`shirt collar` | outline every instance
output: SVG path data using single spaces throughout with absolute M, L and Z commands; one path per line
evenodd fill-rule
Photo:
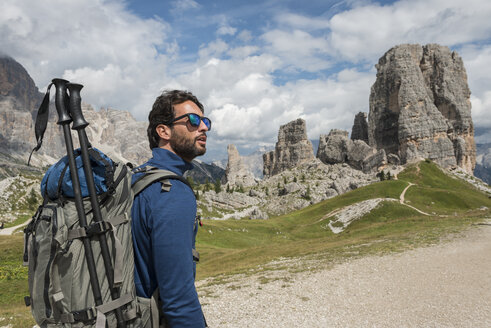
M 153 148 L 152 153 L 153 157 L 148 161 L 148 165 L 154 166 L 161 169 L 165 169 L 173 172 L 177 174 L 183 175 L 187 171 L 193 169 L 194 165 L 184 160 L 176 154 L 166 149 L 160 148 Z

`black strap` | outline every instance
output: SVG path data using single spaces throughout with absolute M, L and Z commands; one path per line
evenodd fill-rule
M 31 157 L 34 151 L 38 151 L 41 147 L 45 131 L 47 126 L 49 115 L 49 109 L 50 89 L 53 84 L 51 82 L 48 86 L 47 91 L 39 108 L 38 111 L 35 123 L 35 133 L 37 144 L 35 148 L 31 152 L 27 164 L 29 167 L 30 163 Z
M 96 161 L 104 163 L 105 169 L 106 185 L 108 189 L 113 188 L 114 188 L 114 170 L 113 163 L 112 163 L 103 157 L 102 157 L 100 153 L 95 150 L 91 147 L 88 149 L 89 155 L 89 156 L 96 160 Z
M 56 199 L 60 199 L 62 196 L 62 185 L 64 177 L 69 167 L 68 163 L 67 162 L 61 173 L 59 178 L 57 190 L 56 197 Z M 47 184 L 48 186 L 48 181 L 49 177 L 48 177 L 46 186 Z M 76 154 L 76 156 L 79 156 L 79 154 Z M 46 188 L 47 190 L 47 187 Z

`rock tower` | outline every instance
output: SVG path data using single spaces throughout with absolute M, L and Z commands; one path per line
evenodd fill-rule
M 272 176 L 286 170 L 297 166 L 302 163 L 309 161 L 315 158 L 314 156 L 312 143 L 308 140 L 306 130 L 306 122 L 302 119 L 297 119 L 280 127 L 278 135 L 278 140 L 275 147 L 275 150 L 263 155 L 263 172 L 265 177 Z
M 377 77 L 370 94 L 370 111 L 368 117 L 368 137 L 370 146 L 379 149 L 384 149 L 387 154 L 398 155 L 402 164 L 424 158 L 429 158 L 444 167 L 459 166 L 472 174 L 476 161 L 476 151 L 474 139 L 474 129 L 471 117 L 470 91 L 467 82 L 467 76 L 461 57 L 447 47 L 434 44 L 423 46 L 415 44 L 403 44 L 391 49 L 381 57 L 377 65 Z
M 226 169 L 226 178 L 228 185 L 232 187 L 238 186 L 246 187 L 255 185 L 256 181 L 252 173 L 247 169 L 243 163 L 238 151 L 235 145 L 229 144 L 227 148 L 228 156 L 228 163 Z
M 351 140 L 361 140 L 368 144 L 369 143 L 368 138 L 368 131 L 367 114 L 363 112 L 359 112 L 355 117 L 351 135 Z

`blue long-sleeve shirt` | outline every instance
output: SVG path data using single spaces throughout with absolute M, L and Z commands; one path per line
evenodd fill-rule
M 205 327 L 204 319 L 195 286 L 195 278 L 196 266 L 193 260 L 192 250 L 195 246 L 195 240 L 197 229 L 195 221 L 197 207 L 194 193 L 189 187 L 179 180 L 170 180 L 172 185 L 170 191 L 162 191 L 162 184 L 158 182 L 151 185 L 135 197 L 132 212 L 132 227 L 135 263 L 135 281 L 137 296 L 149 298 L 158 287 L 162 304 L 162 309 L 168 323 L 172 328 L 179 327 Z M 194 166 L 168 150 L 155 147 L 152 151 L 153 156 L 146 164 L 182 175 Z

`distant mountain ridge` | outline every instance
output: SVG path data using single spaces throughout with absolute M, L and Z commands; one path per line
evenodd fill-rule
M 476 147 L 477 156 L 476 157 L 476 166 L 474 171 L 474 175 L 487 183 L 491 186 L 491 142 L 486 144 L 477 144 Z

